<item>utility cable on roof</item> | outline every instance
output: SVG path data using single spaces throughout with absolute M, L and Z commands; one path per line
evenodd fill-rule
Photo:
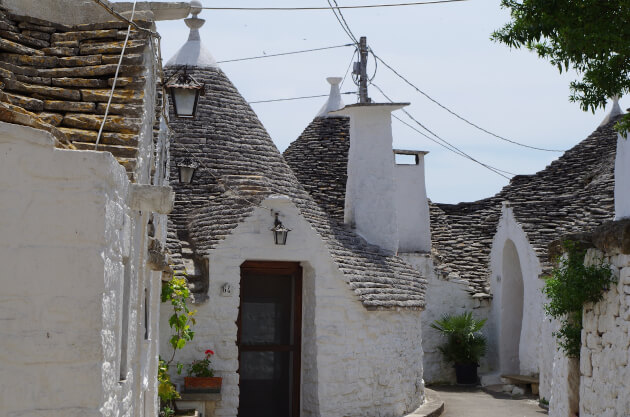
M 351 57 L 351 59 L 347 68 L 345 72 L 344 76 L 340 85 L 340 88 L 342 88 L 346 78 L 353 64 L 355 55 L 357 54 L 358 50 L 359 49 L 355 49 Z
M 276 99 L 253 101 L 247 102 L 250 104 L 266 103 L 273 102 L 287 101 L 305 99 L 318 98 L 327 97 L 330 95 L 328 94 L 322 94 L 324 95 L 319 95 L 305 96 L 288 98 Z M 348 92 L 339 93 L 345 95 L 352 94 L 356 94 L 356 92 L 352 91 L 348 91 L 350 92 Z
M 372 52 L 374 57 L 384 65 L 407 84 L 413 88 L 418 92 L 437 105 L 459 119 L 481 131 L 501 140 L 523 147 L 531 149 L 549 152 L 565 152 L 562 150 L 552 149 L 537 147 L 518 142 L 496 134 L 480 126 L 461 116 L 439 102 L 420 89 L 403 76 L 381 58 Z
M 203 7 L 203 9 L 212 10 L 243 11 L 298 11 L 321 10 L 327 10 L 330 8 L 324 7 Z M 396 7 L 413 6 L 437 4 L 448 3 L 463 2 L 469 0 L 435 0 L 431 1 L 425 1 L 401 3 L 380 4 L 366 5 L 344 6 L 338 7 L 341 9 L 356 9 L 373 8 Z
M 333 13 L 335 17 L 344 31 L 353 43 L 356 45 L 359 43 L 356 38 L 347 24 L 340 11 L 339 10 L 339 15 L 338 15 L 337 11 L 331 2 L 331 0 L 327 0 L 328 3 L 330 7 L 330 9 Z
M 130 34 L 134 16 L 136 8 L 137 0 L 134 1 L 125 39 L 122 48 L 120 56 L 112 84 L 112 86 L 108 100 L 103 119 L 99 129 L 95 144 L 95 150 L 97 150 L 99 145 L 103 130 L 106 123 L 111 105 L 119 74 L 127 44 Z
M 395 115 L 391 115 L 401 122 L 414 130 L 421 135 L 456 154 L 472 161 L 509 180 L 510 178 L 504 174 L 516 175 L 516 174 L 488 165 L 474 158 L 436 134 L 416 119 L 407 111 L 403 108 L 403 112 L 412 120 L 436 138 L 434 139 L 407 123 Z M 371 85 L 375 87 L 385 98 L 391 102 L 394 101 L 377 85 L 373 83 Z
M 105 9 L 109 13 L 118 19 L 126 22 L 133 27 L 138 30 L 149 34 L 152 36 L 160 38 L 160 36 L 158 33 L 145 28 L 143 28 L 136 23 L 132 21 L 133 19 L 133 12 L 132 15 L 132 19 L 128 19 L 121 14 L 117 12 L 112 8 L 108 5 L 104 3 L 100 0 L 92 0 L 96 3 Z M 135 9 L 136 0 L 134 3 L 134 11 Z
M 234 59 L 219 61 L 216 63 L 226 63 L 244 61 L 265 58 L 298 54 L 310 52 L 326 50 L 339 48 L 351 46 L 355 46 L 351 42 L 350 44 L 346 44 L 326 47 L 316 48 L 296 51 L 281 53 L 272 54 L 268 54 L 250 57 Z

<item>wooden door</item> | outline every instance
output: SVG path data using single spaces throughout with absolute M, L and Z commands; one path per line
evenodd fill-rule
M 302 317 L 302 270 L 298 263 L 276 262 L 261 262 L 247 261 L 241 267 L 240 305 L 238 323 L 239 371 L 240 382 L 239 417 L 299 417 L 300 409 L 301 326 Z

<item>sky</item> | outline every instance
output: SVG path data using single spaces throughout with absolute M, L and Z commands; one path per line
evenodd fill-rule
M 489 40 L 491 33 L 509 21 L 509 11 L 500 8 L 500 0 L 470 0 L 465 2 L 390 8 L 344 10 L 343 14 L 356 37 L 366 36 L 369 45 L 377 55 L 423 91 L 456 113 L 482 127 L 503 137 L 537 147 L 566 150 L 583 140 L 598 126 L 610 109 L 610 105 L 594 114 L 582 111 L 577 103 L 569 102 L 569 83 L 578 76 L 572 72 L 560 74 L 556 68 L 530 51 L 512 49 Z M 200 31 L 202 41 L 217 61 L 346 44 L 350 41 L 331 11 L 223 11 L 205 10 L 199 15 L 207 21 Z M 376 74 L 373 82 L 395 101 L 412 103 L 406 109 L 418 120 L 441 137 L 482 162 L 516 174 L 534 174 L 562 154 L 528 149 L 504 142 L 476 129 L 456 118 L 411 88 L 381 64 L 375 68 L 371 58 L 367 72 Z M 325 78 L 331 76 L 344 76 L 354 51 L 353 46 L 309 53 L 219 64 L 247 101 L 253 101 L 327 94 L 330 88 Z M 430 151 L 425 157 L 427 195 L 432 201 L 447 203 L 478 200 L 496 194 L 508 180 L 431 142 L 396 120 L 392 120 L 394 148 Z M 327 98 L 251 104 L 281 152 L 296 139 L 315 116 Z M 205 7 L 263 7 L 328 6 L 326 0 L 201 0 Z M 188 29 L 183 21 L 158 22 L 157 28 L 162 36 L 162 55 L 167 61 L 187 39 Z M 394 2 L 392 0 L 337 0 L 340 6 Z M 368 92 L 374 102 L 388 102 L 373 86 Z M 357 91 L 349 75 L 341 91 Z M 343 95 L 346 105 L 356 102 L 356 95 Z M 622 98 L 620 104 L 623 109 L 630 107 L 630 99 Z M 402 118 L 407 117 L 399 110 L 395 114 Z

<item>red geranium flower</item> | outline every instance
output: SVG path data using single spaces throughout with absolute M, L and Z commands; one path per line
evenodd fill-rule
M 205 351 L 205 354 L 208 355 L 213 355 L 215 354 L 214 351 L 213 351 L 209 349 Z

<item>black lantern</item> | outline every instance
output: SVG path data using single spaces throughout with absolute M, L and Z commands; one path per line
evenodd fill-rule
M 271 230 L 274 235 L 274 241 L 276 245 L 285 245 L 286 243 L 288 233 L 291 229 L 286 228 L 278 218 L 279 214 L 275 212 L 275 217 L 274 226 Z
M 195 171 L 198 166 L 189 159 L 185 158 L 178 166 L 179 172 L 179 182 L 188 184 L 191 183 L 194 176 Z
M 187 73 L 185 66 L 181 72 L 178 72 L 170 78 L 177 76 L 177 81 L 167 83 L 167 88 L 169 89 L 176 116 L 182 118 L 194 118 L 196 113 L 199 97 L 201 95 L 205 95 L 205 84 L 200 83 Z

